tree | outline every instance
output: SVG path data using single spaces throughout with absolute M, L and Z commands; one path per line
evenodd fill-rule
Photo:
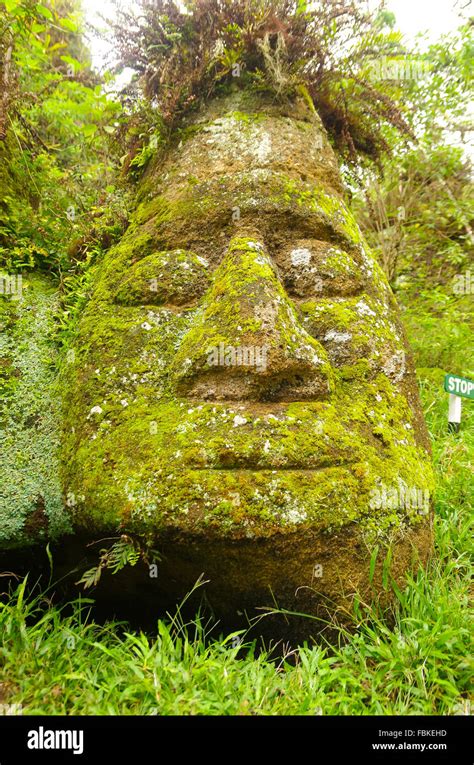
M 82 41 L 81 19 L 76 1 L 64 0 L 44 4 L 33 1 L 4 0 L 0 5 L 0 77 L 4 85 L 0 101 L 0 144 L 6 176 L 1 180 L 0 262 L 9 269 L 41 267 L 59 272 L 69 267 L 68 246 L 71 238 L 81 238 L 83 220 L 95 211 L 101 184 L 108 185 L 112 179 L 113 156 L 110 147 L 109 133 L 114 131 L 111 123 L 120 109 L 119 104 L 104 92 L 99 78 L 89 67 L 89 56 Z
M 392 152 L 382 160 L 383 177 L 368 172 L 364 182 L 365 190 L 357 206 L 360 221 L 372 244 L 380 254 L 383 266 L 394 284 L 400 272 L 404 279 L 411 279 L 416 289 L 430 281 L 448 283 L 460 268 L 467 267 L 472 259 L 474 240 L 474 223 L 472 215 L 472 160 L 469 146 L 473 128 L 469 114 L 473 86 L 471 76 L 473 53 L 470 23 L 416 55 L 420 71 L 410 73 L 399 84 L 409 109 L 408 118 L 411 128 L 417 139 L 408 145 L 394 135 L 391 142 Z

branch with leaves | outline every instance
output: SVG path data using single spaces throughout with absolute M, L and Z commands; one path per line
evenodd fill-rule
M 116 574 L 128 565 L 135 566 L 141 559 L 146 565 L 150 565 L 150 561 L 156 562 L 160 560 L 160 554 L 155 550 L 151 549 L 138 539 L 127 534 L 123 534 L 117 538 L 113 538 L 113 544 L 108 548 L 101 549 L 98 564 L 85 571 L 83 575 L 77 584 L 83 584 L 85 589 L 87 589 L 98 584 L 104 571 L 109 570 L 112 574 Z

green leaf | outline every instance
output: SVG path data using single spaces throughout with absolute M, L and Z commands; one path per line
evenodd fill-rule
M 56 50 L 67 47 L 65 42 L 58 42 L 49 47 L 49 51 L 50 53 L 55 51 Z
M 46 27 L 45 23 L 34 22 L 31 27 L 31 31 L 36 34 L 41 34 L 45 31 Z
M 67 30 L 71 32 L 78 32 L 78 27 L 77 25 L 72 19 L 68 18 L 61 18 L 59 21 L 60 26 Z
M 379 546 L 377 545 L 376 544 L 372 553 L 370 562 L 369 575 L 369 580 L 371 584 L 372 582 L 374 577 L 376 562 L 379 550 Z
M 83 135 L 86 137 L 90 137 L 94 135 L 97 131 L 97 126 L 93 124 L 88 124 L 83 126 L 82 131 Z
M 83 584 L 86 589 L 96 585 L 100 579 L 102 571 L 102 569 L 100 565 L 92 568 L 85 571 L 83 575 L 77 584 Z
M 392 559 L 392 547 L 389 547 L 386 554 L 385 558 L 383 562 L 382 579 L 382 585 L 384 590 L 387 590 L 389 581 L 391 561 Z
M 49 562 L 51 575 L 52 575 L 53 571 L 53 560 L 51 552 L 49 542 L 46 547 L 46 551 L 47 557 Z
M 36 7 L 37 14 L 38 13 L 43 16 L 49 20 L 53 20 L 53 15 L 51 11 L 46 7 L 40 4 L 39 3 Z
M 60 57 L 62 61 L 73 66 L 75 70 L 80 70 L 83 68 L 83 64 L 81 64 L 81 62 L 74 58 L 68 55 L 65 54 Z

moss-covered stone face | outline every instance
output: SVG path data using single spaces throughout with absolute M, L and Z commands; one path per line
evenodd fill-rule
M 212 574 L 211 590 L 218 610 L 271 604 L 270 589 L 284 606 L 312 609 L 327 597 L 338 602 L 356 587 L 369 588 L 369 559 L 375 542 L 395 543 L 394 576 L 400 578 L 410 561 L 412 547 L 425 559 L 430 545 L 429 506 L 432 478 L 427 440 L 411 363 L 391 292 L 342 198 L 336 161 L 318 118 L 303 100 L 294 104 L 293 115 L 244 93 L 214 101 L 143 181 L 136 212 L 125 237 L 97 269 L 93 293 L 79 326 L 73 363 L 64 365 L 65 421 L 63 444 L 64 493 L 74 497 L 75 529 L 98 535 L 121 524 L 164 546 L 177 595 L 185 593 L 203 570 Z M 297 588 L 311 589 L 311 600 L 295 602 Z M 323 561 L 327 571 L 315 584 L 314 567 Z M 407 492 L 416 489 L 424 502 L 406 502 Z M 245 566 L 228 565 L 240 548 Z M 377 500 L 393 488 L 398 501 Z M 338 537 L 349 548 L 337 552 Z

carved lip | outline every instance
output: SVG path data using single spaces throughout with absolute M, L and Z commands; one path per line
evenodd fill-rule
M 333 468 L 348 468 L 358 460 L 342 460 L 313 466 L 298 463 L 287 465 L 282 465 L 268 464 L 252 466 L 235 464 L 227 465 L 204 466 L 200 465 L 193 466 L 191 465 L 187 466 L 190 470 L 203 471 L 228 472 L 247 472 L 251 473 L 258 472 L 300 472 L 314 473 Z

